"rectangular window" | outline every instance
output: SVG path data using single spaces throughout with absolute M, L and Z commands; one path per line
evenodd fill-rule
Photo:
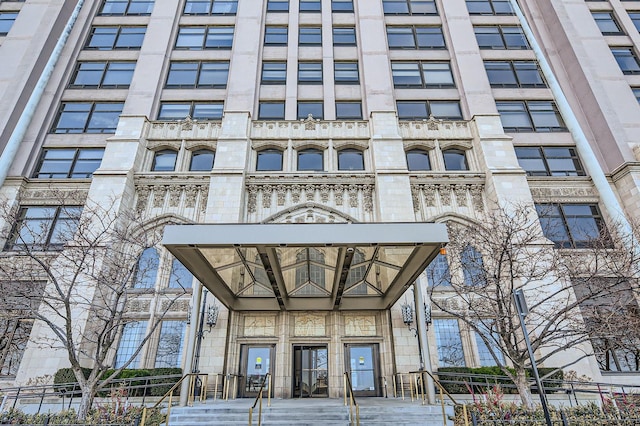
M 297 119 L 305 119 L 310 116 L 315 119 L 323 119 L 323 104 L 321 101 L 317 102 L 298 102 Z
M 275 120 L 284 119 L 285 107 L 285 102 L 260 102 L 259 105 L 258 119 L 263 120 Z
M 547 147 L 516 147 L 515 150 L 520 166 L 526 171 L 528 176 L 586 176 L 581 164 L 576 149 L 571 147 L 557 147 L 549 146 Z
M 79 62 L 69 87 L 72 88 L 128 88 L 130 84 L 136 64 L 135 62 Z
M 462 367 L 466 366 L 458 321 L 455 319 L 434 319 L 433 324 L 438 352 L 438 367 Z
M 638 58 L 632 48 L 611 48 L 611 51 L 615 58 L 620 68 L 624 74 L 629 75 L 636 74 L 640 74 L 640 63 L 638 60 Z
M 146 27 L 127 27 L 122 26 L 118 27 L 92 27 L 89 37 L 84 49 L 103 50 L 129 49 L 133 50 L 140 49 L 143 42 L 146 31 Z
M 603 35 L 624 35 L 624 33 L 615 19 L 612 12 L 592 12 L 592 15 L 596 23 L 600 30 Z
M 421 120 L 428 119 L 431 114 L 436 118 L 457 120 L 455 119 L 462 119 L 462 115 L 460 107 L 459 101 L 396 101 L 398 117 L 401 120 Z
M 485 61 L 484 63 L 490 83 L 492 87 L 511 87 L 534 88 L 542 88 L 547 86 L 543 78 L 540 69 L 536 61 Z
M 362 109 L 361 102 L 339 102 L 339 101 L 335 103 L 336 109 L 336 118 L 340 120 L 349 120 L 353 119 L 358 120 L 362 119 Z
M 115 133 L 116 128 L 123 106 L 123 102 L 115 103 L 67 102 L 63 102 L 60 108 L 54 125 L 52 129 L 52 133 Z
M 434 0 L 424 1 L 426 0 L 383 0 L 383 9 L 385 15 L 437 15 L 437 8 Z
M 334 76 L 335 84 L 359 84 L 359 79 L 358 62 L 334 62 Z
M 81 206 L 30 206 L 21 208 L 10 238 L 4 250 L 18 250 L 22 249 L 37 250 L 55 250 L 62 249 L 63 245 L 72 238 L 76 231 L 82 210 Z
M 161 102 L 160 109 L 158 116 L 158 120 L 170 121 L 173 120 L 183 120 L 188 116 L 196 120 L 221 120 L 223 113 L 223 102 Z
M 154 5 L 154 0 L 104 0 L 103 4 L 98 15 L 107 16 L 138 15 L 150 15 Z
M 299 45 L 314 46 L 320 46 L 322 43 L 322 38 L 321 27 L 299 27 Z
M 183 321 L 162 321 L 160 329 L 160 333 L 155 362 L 155 368 L 180 368 L 181 364 L 184 338 L 186 323 Z
M 298 84 L 322 84 L 323 80 L 322 73 L 322 62 L 300 62 L 298 65 Z
M 332 0 L 331 5 L 332 3 L 332 12 L 336 13 L 337 12 L 352 13 L 354 10 L 353 4 L 353 0 Z
M 355 28 L 351 27 L 333 27 L 333 42 L 334 46 L 356 46 L 356 37 Z
M 264 62 L 262 66 L 262 71 L 261 84 L 286 84 L 286 72 L 287 62 Z
M 441 27 L 413 26 L 408 27 L 392 26 L 387 26 L 387 34 L 388 44 L 390 49 L 446 49 L 444 38 Z
M 299 7 L 299 11 L 302 12 L 321 12 L 321 1 L 319 0 L 300 0 Z
M 593 242 L 603 237 L 605 230 L 604 223 L 596 204 L 536 204 L 536 208 L 541 226 L 545 237 L 554 242 L 557 248 L 580 248 L 587 247 Z
M 267 12 L 288 12 L 289 10 L 289 1 L 287 0 L 268 0 L 267 3 Z
M 497 49 L 520 50 L 530 49 L 528 43 L 524 34 L 520 26 L 475 26 L 474 29 L 475 35 L 480 49 Z
M 498 101 L 496 104 L 502 123 L 505 132 L 552 132 L 567 131 L 561 116 L 554 102 L 550 101 Z
M 45 149 L 36 171 L 33 178 L 45 179 L 86 178 L 92 177 L 93 172 L 99 168 L 104 152 L 103 148 L 56 148 L 52 149 Z
M 214 27 L 180 27 L 177 37 L 175 47 L 177 49 L 193 50 L 216 49 L 231 49 L 232 47 L 234 32 L 234 26 L 216 26 Z
M 288 27 L 283 27 L 267 26 L 265 29 L 265 33 L 264 46 L 286 46 L 288 41 Z
M 494 366 L 498 365 L 497 361 L 502 365 L 504 365 L 504 355 L 502 352 L 498 343 L 500 338 L 494 327 L 492 325 L 492 321 L 486 319 L 476 324 L 482 332 L 482 336 L 478 333 L 474 332 L 476 344 L 478 352 L 478 360 L 480 366 Z
M 634 25 L 636 29 L 636 30 L 640 31 L 640 12 L 629 12 L 628 14 Z
M 236 15 L 238 0 L 186 0 L 183 15 Z
M 392 62 L 392 72 L 394 87 L 399 88 L 432 88 L 455 87 L 454 81 L 449 62 L 433 62 L 420 61 L 416 62 Z
M 513 15 L 514 13 L 508 0 L 466 0 L 466 4 L 470 15 Z
M 632 88 L 631 88 L 634 95 L 638 103 L 640 104 L 640 88 L 636 88 L 634 87 Z
M 140 346 L 146 335 L 147 321 L 133 321 L 124 325 L 114 362 L 114 368 L 119 368 L 125 365 L 125 363 L 131 359 Z M 140 367 L 140 353 L 139 351 L 127 368 L 135 369 Z
M 166 84 L 165 88 L 225 88 L 227 83 L 229 67 L 229 62 L 171 62 Z
M 33 324 L 33 319 L 21 318 L 21 314 L 18 314 L 5 317 L 0 317 L 0 348 L 3 348 L 0 352 L 0 377 L 5 376 L 15 376 L 19 367 L 27 345 Z
M 18 15 L 18 12 L 0 12 L 0 36 L 4 36 L 7 35 Z

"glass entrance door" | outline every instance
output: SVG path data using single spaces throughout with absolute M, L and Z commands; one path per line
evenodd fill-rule
M 368 396 L 380 396 L 379 376 L 379 356 L 377 344 L 347 344 L 345 348 L 345 354 L 352 387 L 355 395 Z
M 327 346 L 294 346 L 293 355 L 293 364 L 294 374 L 293 393 L 294 397 L 328 397 Z
M 265 378 L 267 373 L 273 374 L 272 368 L 273 364 L 273 357 L 274 345 L 266 346 L 255 346 L 243 345 L 241 355 L 241 384 L 239 392 L 239 397 L 256 397 Z M 270 390 L 268 387 L 268 382 L 266 382 L 264 387 L 265 397 Z

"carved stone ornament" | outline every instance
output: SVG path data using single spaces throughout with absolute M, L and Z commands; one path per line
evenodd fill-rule
M 320 121 L 314 119 L 312 114 L 308 114 L 307 118 L 303 120 L 305 126 L 305 130 L 315 130 L 316 128 L 316 123 Z
M 451 205 L 451 196 L 452 186 L 450 185 L 446 184 L 441 186 L 439 192 L 441 201 L 443 205 Z
M 325 326 L 325 316 L 310 314 L 306 314 L 304 315 L 299 315 L 295 316 L 294 325 L 294 334 L 297 336 L 322 336 L 326 335 Z
M 328 202 L 329 198 L 329 192 L 330 190 L 328 185 L 324 184 L 320 186 L 320 196 L 321 202 L 326 204 Z
M 460 206 L 467 206 L 467 189 L 465 185 L 455 185 L 454 187 L 454 191 L 456 198 L 457 204 Z
M 352 207 L 358 207 L 358 187 L 355 185 L 350 185 L 348 186 L 348 190 L 350 205 Z
M 271 198 L 273 191 L 273 186 L 269 185 L 264 185 L 262 188 L 262 200 L 263 208 L 269 208 L 271 204 Z
M 292 202 L 296 204 L 300 202 L 301 189 L 300 185 L 295 184 L 291 186 L 291 188 Z
M 483 195 L 484 189 L 482 185 L 471 185 L 470 190 L 474 207 L 478 212 L 482 212 L 484 209 Z
M 334 187 L 334 193 L 335 203 L 338 207 L 343 205 L 343 199 L 344 191 L 345 189 L 343 185 L 339 184 Z
M 168 185 L 158 185 L 153 187 L 153 198 L 154 202 L 153 203 L 153 207 L 158 208 L 163 206 L 166 195 L 168 189 Z
M 184 130 L 189 131 L 193 129 L 193 125 L 194 123 L 190 115 L 187 115 L 185 119 L 180 122 L 181 126 L 181 129 Z
M 261 316 L 247 315 L 244 319 L 244 336 L 276 336 L 276 321 L 275 317 L 271 316 Z
M 197 198 L 198 190 L 198 188 L 194 185 L 187 185 L 184 190 L 185 194 L 185 205 L 187 208 L 191 208 L 195 207 Z
M 178 186 L 171 186 L 169 190 L 169 206 L 172 207 L 177 207 L 179 204 L 181 195 L 184 189 Z
M 375 316 L 371 315 L 365 316 L 363 315 L 361 316 L 348 315 L 344 317 L 345 325 L 345 335 L 350 336 L 376 336 L 376 325 Z
M 137 186 L 136 189 L 137 196 L 136 207 L 136 211 L 139 213 L 143 211 L 148 204 L 149 198 L 151 192 L 149 187 L 145 186 Z
M 285 204 L 286 194 L 286 187 L 283 185 L 277 185 L 276 187 L 277 201 L 278 206 L 282 206 Z
M 249 185 L 248 190 L 249 197 L 248 198 L 248 213 L 252 213 L 256 212 L 256 204 L 258 188 L 256 185 Z
M 371 185 L 365 185 L 363 188 L 363 206 L 365 211 L 370 213 L 373 209 L 373 186 Z
M 414 211 L 416 212 L 420 211 L 420 196 L 419 187 L 416 185 L 411 185 L 412 205 L 413 203 Z

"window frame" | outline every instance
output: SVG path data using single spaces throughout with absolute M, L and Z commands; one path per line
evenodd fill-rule
M 166 83 L 164 89 L 191 89 L 195 88 L 218 89 L 226 89 L 229 75 L 229 61 L 171 61 L 167 73 Z M 179 83 L 170 83 L 173 71 L 173 78 L 179 79 Z M 185 76 L 190 76 L 192 81 L 183 83 L 182 79 L 186 80 Z M 193 69 L 187 69 L 186 65 L 195 66 Z M 219 82 L 218 80 L 222 81 L 223 74 L 224 76 L 224 83 Z M 210 78 L 213 82 L 207 82 Z M 205 79 L 205 83 L 200 81 Z
M 434 0 L 384 0 L 382 1 L 384 15 L 428 15 L 438 15 L 438 11 L 436 3 Z M 431 5 L 433 10 L 428 12 L 422 12 L 414 11 L 414 4 L 422 4 L 427 6 Z M 387 6 L 392 5 L 394 4 L 401 7 L 406 4 L 406 8 L 402 8 L 407 12 L 400 12 L 396 11 L 392 12 L 388 10 L 392 9 L 384 7 Z
M 201 26 L 185 25 L 179 27 L 174 46 L 174 50 L 192 50 L 196 51 L 203 50 L 231 50 L 233 46 L 233 41 L 235 34 L 235 26 L 231 25 L 217 25 Z M 180 33 L 194 30 L 201 30 L 201 34 L 197 34 L 199 38 L 201 36 L 200 45 L 195 44 L 189 45 L 185 44 L 181 45 L 178 44 L 181 37 L 185 37 L 187 40 L 190 37 L 195 39 L 195 32 L 191 35 Z M 209 44 L 210 39 L 217 40 L 224 40 L 224 43 L 214 44 Z M 218 29 L 221 33 L 215 33 Z M 226 35 L 226 37 L 221 37 L 222 35 Z
M 81 217 L 83 206 L 75 205 L 25 205 L 20 207 L 18 214 L 10 235 L 5 246 L 5 251 L 20 251 L 25 249 L 35 251 L 51 251 L 62 250 L 68 239 L 73 237 L 69 233 L 75 233 Z M 24 225 L 30 222 L 37 222 L 42 235 L 34 234 L 30 232 L 28 226 Z M 33 242 L 26 242 L 19 236 L 24 228 L 32 237 L 36 237 Z M 29 208 L 36 212 L 39 210 L 44 211 L 48 210 L 52 213 L 29 217 Z M 68 238 L 60 242 L 52 242 L 61 232 L 65 232 Z M 60 227 L 66 227 L 67 229 L 60 229 Z
M 267 148 L 257 151 L 256 152 L 256 171 L 264 172 L 277 171 L 282 171 L 284 162 L 283 163 L 284 153 L 282 150 L 274 148 Z M 274 159 L 276 155 L 279 156 L 279 167 L 273 167 L 266 164 L 261 164 L 260 158 L 268 158 L 265 156 L 273 156 Z M 265 162 L 272 160 L 266 159 Z
M 224 103 L 220 101 L 203 102 L 197 101 L 178 101 L 174 102 L 170 101 L 162 101 L 160 104 L 156 120 L 161 121 L 178 121 L 183 120 L 189 117 L 195 120 L 217 121 L 222 119 L 224 112 Z M 175 116 L 162 116 L 164 107 L 167 107 L 171 105 L 176 106 L 186 106 L 187 114 L 181 117 Z M 219 117 L 217 116 L 202 116 L 197 113 L 199 107 L 205 108 L 208 107 L 215 107 L 215 109 L 220 111 Z
M 284 26 L 267 25 L 265 28 L 264 42 L 264 46 L 287 46 L 288 42 L 288 27 Z M 284 30 L 284 41 L 270 41 L 269 38 L 272 37 L 277 38 L 282 37 L 282 34 L 270 34 L 270 32 L 275 32 L 278 30 Z
M 447 47 L 442 27 L 441 25 L 411 25 L 407 26 L 397 25 L 386 25 L 387 45 L 390 50 L 446 50 Z M 412 38 L 412 44 L 406 43 L 407 39 L 403 44 L 396 43 L 396 39 L 400 41 L 400 33 L 402 38 L 406 39 L 410 35 Z M 438 43 L 424 43 L 428 40 L 430 40 L 434 37 L 438 38 Z M 389 38 L 389 30 L 391 29 L 393 34 L 392 39 Z
M 189 171 L 196 172 L 210 172 L 213 168 L 215 164 L 215 151 L 206 148 L 202 148 L 197 150 L 191 151 L 191 156 L 189 164 Z M 194 168 L 194 160 L 201 156 L 211 155 L 211 167 L 207 168 Z
M 154 0 L 103 0 L 99 11 L 97 16 L 147 16 L 151 15 L 155 2 Z M 122 12 L 109 12 L 105 13 L 105 7 L 111 3 L 119 4 L 121 3 L 125 5 L 125 6 Z M 138 4 L 147 5 L 146 11 L 142 12 L 131 12 L 132 6 L 136 6 Z
M 182 14 L 183 15 L 236 15 L 237 11 L 238 0 L 186 0 L 184 6 Z M 204 5 L 207 11 L 201 12 L 187 12 L 187 9 L 190 4 L 195 5 Z M 220 8 L 216 7 L 222 5 L 226 5 L 231 7 L 226 10 L 220 13 Z
M 515 15 L 515 13 L 512 9 L 508 0 L 466 0 L 465 2 L 470 16 L 476 16 L 481 15 L 490 16 L 506 16 Z M 469 4 L 473 4 L 475 3 L 479 4 L 481 3 L 485 3 L 487 7 L 487 12 L 477 12 L 473 11 L 469 8 Z M 499 3 L 503 7 L 508 6 L 509 11 L 508 12 L 503 9 L 496 7 Z
M 332 29 L 333 45 L 334 47 L 343 46 L 357 46 L 357 38 L 356 31 L 355 27 L 339 26 L 334 26 Z M 342 32 L 344 34 L 339 34 Z
M 426 101 L 412 101 L 414 100 L 403 101 L 403 100 L 396 101 L 396 108 L 398 119 L 402 121 L 420 121 L 429 119 L 431 115 L 437 118 L 447 120 L 462 120 L 463 118 L 459 100 L 448 100 Z M 449 107 L 456 106 L 459 113 L 459 115 L 453 116 L 454 115 L 443 116 L 432 114 L 433 111 L 433 106 L 445 105 L 450 103 Z M 425 113 L 420 115 L 402 115 L 400 106 L 408 106 L 411 104 L 418 106 L 424 106 Z
M 516 156 L 521 166 L 528 176 L 536 177 L 577 176 L 586 176 L 585 168 L 582 165 L 576 148 L 569 146 L 515 146 Z M 571 160 L 575 166 L 573 170 L 562 170 L 553 168 L 549 160 L 560 159 Z M 567 149 L 571 155 L 562 157 L 558 156 L 547 156 L 547 149 Z M 520 160 L 538 160 L 539 164 L 544 167 L 544 170 L 539 169 L 525 168 Z M 536 150 L 538 156 L 526 156 L 525 150 L 529 152 Z
M 502 101 L 496 100 L 496 106 L 502 119 L 503 113 L 507 114 L 513 117 L 520 115 L 520 119 L 526 118 L 530 126 L 505 126 L 503 121 L 503 128 L 505 133 L 534 132 L 564 132 L 568 131 L 554 101 L 537 100 L 509 101 Z M 553 114 L 558 122 L 558 126 L 536 126 L 536 112 L 539 112 L 541 118 Z M 501 106 L 509 106 L 511 107 L 522 106 L 521 110 L 512 109 L 505 111 L 501 111 Z M 532 104 L 534 106 L 547 106 L 551 108 L 534 110 L 531 109 Z
M 362 120 L 362 101 L 335 101 L 336 115 L 336 120 Z M 358 113 L 354 114 L 350 113 L 346 113 L 340 109 L 357 105 L 358 109 Z
M 430 155 L 429 150 L 420 148 L 413 148 L 405 151 L 405 157 L 407 164 L 407 170 L 411 172 L 430 171 L 432 170 Z M 410 161 L 410 156 L 412 157 L 415 155 L 421 155 L 420 159 L 421 158 L 426 158 L 427 168 L 421 167 L 411 167 L 417 165 L 415 161 Z
M 298 46 L 322 46 L 322 27 L 318 26 L 300 26 L 298 30 Z M 306 33 L 308 34 L 303 34 L 303 32 Z
M 450 62 L 448 61 L 406 61 L 391 61 L 392 78 L 394 84 L 394 88 L 398 89 L 411 88 L 455 88 L 456 86 Z M 425 70 L 425 66 L 430 66 L 433 65 L 446 65 L 446 66 L 451 83 L 429 83 L 427 76 L 427 72 L 438 73 L 432 75 L 438 75 L 444 71 L 440 70 Z M 420 81 L 412 84 L 400 84 L 395 81 L 401 77 L 395 73 L 397 73 L 401 75 L 409 70 L 408 66 L 415 66 L 415 74 L 411 77 Z M 402 66 L 408 67 L 401 71 Z
M 86 50 L 108 51 L 117 50 L 140 50 L 146 35 L 147 26 L 96 26 L 91 27 L 89 35 L 83 48 Z M 111 44 L 91 45 L 95 37 L 105 37 L 108 35 L 112 37 Z M 122 37 L 140 37 L 139 44 L 119 45 L 120 44 Z M 96 32 L 100 32 L 102 30 L 112 30 L 112 36 L 105 32 L 103 35 L 96 35 Z
M 523 60 L 487 60 L 484 64 L 491 87 L 508 88 L 514 87 L 517 88 L 548 88 L 539 65 L 537 61 Z M 505 76 L 508 72 L 512 82 L 508 81 L 501 82 L 496 80 L 492 81 L 492 77 Z M 533 83 L 527 82 L 529 74 L 533 74 L 534 70 L 537 75 L 538 82 Z
M 474 34 L 480 50 L 529 50 L 531 49 L 524 33 L 521 27 L 516 25 L 474 25 Z M 489 32 L 487 31 L 479 36 L 479 31 L 490 29 L 492 30 L 491 38 L 499 37 L 501 44 L 481 44 L 481 40 L 488 39 Z M 511 43 L 509 42 L 517 39 L 523 42 L 521 43 Z M 495 35 L 493 33 L 495 29 Z
M 260 101 L 258 107 L 258 120 L 284 120 L 285 116 L 285 101 Z M 266 110 L 268 106 L 278 106 L 278 115 L 272 114 L 266 115 Z
M 636 75 L 640 74 L 640 61 L 633 47 L 615 46 L 610 46 L 611 53 L 612 53 L 621 71 L 625 75 Z M 632 64 L 636 66 L 628 66 Z
M 90 133 L 97 134 L 115 133 L 124 104 L 124 102 L 61 102 L 50 132 L 56 134 L 71 134 Z M 70 118 L 72 124 L 74 120 L 80 125 L 80 117 L 83 116 L 82 121 L 82 127 L 59 127 L 62 121 L 67 114 Z M 95 121 L 99 122 L 104 120 L 103 116 L 110 118 L 113 125 L 108 127 L 92 127 L 92 122 Z M 100 108 L 106 108 L 119 105 L 120 109 L 103 110 Z M 80 108 L 83 104 L 86 108 L 84 110 L 76 109 L 70 109 L 66 110 L 67 107 L 72 108 Z M 117 117 L 109 117 L 109 115 L 117 113 Z
M 14 24 L 20 12 L 14 11 L 0 11 L 0 36 L 7 36 Z M 8 24 L 3 24 L 3 22 L 8 22 Z
M 323 150 L 316 148 L 311 147 L 296 151 L 296 163 L 297 171 L 324 171 L 324 154 Z M 313 160 L 314 165 L 301 167 L 301 157 L 306 155 L 315 157 L 311 160 Z M 319 162 L 317 165 L 318 158 L 319 156 Z
M 91 178 L 94 171 L 100 167 L 104 152 L 104 148 L 46 148 L 42 150 L 40 158 L 32 176 L 35 179 L 80 179 Z M 87 159 L 81 158 L 82 153 L 90 153 L 92 152 L 101 153 L 98 163 L 96 168 L 82 176 L 73 176 L 77 174 L 75 170 L 78 165 L 84 163 Z M 59 163 L 68 162 L 67 172 L 52 172 L 46 173 L 41 171 L 44 165 L 49 162 L 53 164 Z M 73 155 L 70 159 L 57 159 L 53 158 L 47 159 L 47 154 L 51 152 L 71 151 L 75 151 Z M 88 159 L 94 161 L 98 159 L 98 157 Z M 58 176 L 63 174 L 66 176 Z
M 364 156 L 364 151 L 356 148 L 345 148 L 337 151 L 337 167 L 339 171 L 366 171 L 366 166 Z M 345 158 L 345 156 L 355 156 L 359 157 L 359 164 L 355 167 L 346 167 L 345 161 L 346 162 L 354 161 L 351 159 Z
M 287 61 L 265 61 L 262 63 L 261 80 L 260 84 L 265 85 L 285 85 L 287 76 Z M 274 67 L 274 69 L 265 69 L 270 67 Z M 268 78 L 265 78 L 265 71 L 267 74 Z M 282 69 L 275 69 L 276 66 Z M 274 77 L 268 77 L 272 75 Z
M 566 249 L 578 249 L 588 247 L 591 239 L 577 239 L 576 233 L 571 226 L 571 222 L 580 219 L 590 218 L 593 222 L 596 228 L 599 236 L 606 235 L 606 226 L 598 205 L 594 203 L 535 203 L 537 213 L 545 237 L 553 242 L 557 248 Z M 591 215 L 569 214 L 565 210 L 575 207 L 577 208 L 584 207 L 591 210 Z M 562 235 L 567 239 L 554 239 L 552 234 L 557 232 L 556 227 L 561 227 Z
M 76 89 L 118 89 L 129 88 L 137 63 L 133 61 L 78 61 L 72 77 L 67 88 Z M 77 84 L 75 82 L 83 72 L 92 73 L 101 72 L 97 84 Z M 113 74 L 122 73 L 124 72 L 129 73 L 129 78 L 127 83 L 117 84 L 111 84 L 105 83 L 109 78 L 113 78 Z M 112 67 L 118 67 L 123 65 L 131 65 L 130 69 L 112 69 Z M 100 72 L 98 68 L 92 69 L 83 69 L 83 68 L 100 65 L 103 65 Z

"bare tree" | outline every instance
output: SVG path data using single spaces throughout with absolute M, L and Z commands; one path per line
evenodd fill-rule
M 612 286 L 601 278 L 604 271 L 598 261 L 588 262 L 582 258 L 593 259 L 596 254 L 611 259 L 611 238 L 605 233 L 594 235 L 590 239 L 593 244 L 584 244 L 584 250 L 558 250 L 545 236 L 551 235 L 548 230 L 543 230 L 532 206 L 512 205 L 496 209 L 488 213 L 481 222 L 474 223 L 458 221 L 448 223 L 451 242 L 447 248 L 449 271 L 445 273 L 432 268 L 428 270 L 432 303 L 441 311 L 466 323 L 481 339 L 498 366 L 513 381 L 524 404 L 532 408 L 534 404 L 526 373 L 531 365 L 513 298 L 514 289 L 524 289 L 530 313 L 526 316 L 527 326 L 537 363 L 543 363 L 571 348 L 581 353 L 568 364 L 559 368 L 565 368 L 591 354 L 590 335 L 598 330 L 586 328 L 580 308 L 595 303 L 614 302 L 622 290 L 622 286 Z M 573 292 L 572 281 L 580 277 L 581 291 Z M 619 273 L 625 279 L 630 278 L 629 269 L 620 268 Z M 611 324 L 608 320 L 600 316 L 600 324 Z M 615 308 L 609 303 L 610 308 L 605 313 Z
M 13 225 L 9 239 L 0 257 L 0 280 L 5 288 L 2 294 L 12 294 L 22 315 L 32 318 L 47 331 L 47 337 L 37 341 L 38 345 L 64 350 L 82 392 L 77 418 L 84 419 L 92 405 L 96 393 L 111 381 L 136 358 L 167 312 L 191 283 L 183 283 L 181 290 L 161 293 L 162 307 L 153 315 L 148 330 L 127 359 L 119 359 L 118 366 L 107 378 L 103 377 L 105 372 L 112 368 L 117 343 L 124 326 L 133 320 L 126 314 L 132 298 L 130 288 L 137 282 L 143 281 L 148 269 L 158 266 L 146 264 L 141 256 L 145 249 L 152 247 L 160 241 L 161 229 L 152 223 L 143 223 L 140 217 L 126 212 L 116 214 L 117 200 L 106 206 L 100 206 L 90 200 L 74 199 L 73 195 L 59 193 L 58 203 L 49 207 L 9 209 L 2 213 L 5 222 Z M 141 291 L 154 293 L 153 287 Z M 90 368 L 88 376 L 82 370 Z

